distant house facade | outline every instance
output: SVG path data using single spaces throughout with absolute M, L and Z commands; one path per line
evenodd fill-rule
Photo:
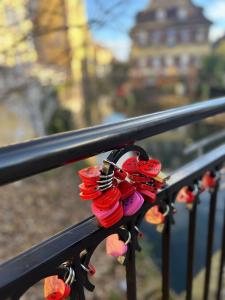
M 192 79 L 196 75 L 201 63 L 202 57 L 210 53 L 210 46 L 208 38 L 209 30 L 211 23 L 203 14 L 202 9 L 193 5 L 190 0 L 152 0 L 145 10 L 137 14 L 136 19 L 136 23 L 131 32 L 132 46 L 130 58 L 132 67 L 130 74 L 134 85 L 151 86 L 160 85 L 165 82 L 179 78 Z

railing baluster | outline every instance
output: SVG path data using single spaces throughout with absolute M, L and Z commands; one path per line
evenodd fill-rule
M 77 259 L 75 261 L 76 279 L 76 280 L 75 284 L 74 284 L 76 288 L 73 288 L 72 291 L 70 298 L 70 300 L 85 300 L 84 288 L 82 282 L 82 273 L 83 271 L 80 264 L 80 259 L 78 256 Z
M 20 297 L 16 296 L 13 296 L 9 299 L 12 300 L 20 300 Z
M 77 285 L 76 283 L 76 289 L 74 288 L 72 288 L 71 294 L 69 299 L 72 300 L 85 300 L 84 288 L 83 287 L 79 282 Z
M 217 195 L 219 184 L 217 184 L 214 190 L 211 195 L 210 202 L 209 218 L 208 229 L 207 245 L 206 264 L 205 278 L 204 285 L 204 293 L 203 298 L 204 300 L 208 300 L 209 292 L 210 279 L 211 269 L 211 262 L 213 247 L 214 233 L 215 215 L 216 211 Z
M 127 254 L 128 255 L 127 259 L 126 268 L 126 272 L 127 292 L 127 300 L 135 300 L 137 299 L 136 282 L 136 266 L 135 259 L 136 251 L 135 247 L 136 245 L 135 238 L 136 233 L 135 232 L 134 224 L 131 224 L 128 228 L 132 236 L 129 250 Z
M 192 293 L 193 273 L 194 256 L 195 242 L 196 223 L 197 207 L 198 198 L 197 198 L 192 209 L 189 214 L 189 224 L 188 239 L 188 243 L 187 262 L 187 267 L 186 286 L 186 300 L 191 300 L 192 298 Z
M 171 227 L 169 218 L 167 218 L 167 220 L 165 224 L 165 227 L 162 238 L 162 300 L 168 300 L 169 298 L 169 290 L 170 288 L 169 283 L 170 275 L 169 277 L 170 267 L 170 231 Z
M 216 298 L 217 300 L 221 300 L 221 292 L 223 276 L 223 272 L 225 263 L 225 207 L 224 210 L 224 220 L 222 238 L 221 255 L 219 271 L 218 281 L 218 285 Z

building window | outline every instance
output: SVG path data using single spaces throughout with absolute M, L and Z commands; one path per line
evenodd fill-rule
M 160 44 L 161 38 L 162 33 L 159 31 L 154 31 L 152 34 L 152 41 L 154 45 L 156 45 Z
M 146 57 L 142 57 L 137 60 L 138 66 L 139 68 L 143 68 L 147 67 L 148 61 Z
M 147 32 L 143 31 L 140 31 L 137 36 L 137 40 L 139 45 L 144 46 L 146 46 L 148 42 L 148 36 Z
M 181 30 L 180 35 L 181 33 L 181 42 L 186 44 L 187 43 L 191 42 L 190 41 L 190 31 L 187 29 L 183 29 L 185 30 Z
M 166 16 L 166 14 L 165 10 L 161 9 L 158 9 L 156 12 L 156 18 L 158 21 L 162 21 L 165 20 Z
M 176 7 L 172 7 L 168 9 L 167 12 L 167 17 L 171 19 L 172 19 L 176 18 L 177 14 L 177 8 Z
M 206 36 L 205 31 L 204 29 L 198 29 L 196 33 L 196 37 L 195 35 L 196 41 L 200 43 L 205 41 L 206 40 Z
M 175 45 L 176 43 L 176 31 L 173 29 L 169 29 L 167 32 L 167 45 L 171 47 Z
M 174 58 L 170 56 L 169 56 L 165 58 L 165 63 L 166 67 L 170 67 L 174 65 Z
M 177 15 L 180 20 L 184 20 L 187 19 L 188 13 L 187 15 L 187 10 L 183 8 L 180 8 L 179 10 L 178 8 Z
M 161 61 L 160 57 L 154 57 L 152 60 L 152 65 L 154 69 L 159 69 L 161 66 Z
M 180 60 L 180 65 L 182 69 L 187 69 L 188 65 L 189 67 L 190 60 L 190 56 L 186 53 L 185 53 L 181 55 Z

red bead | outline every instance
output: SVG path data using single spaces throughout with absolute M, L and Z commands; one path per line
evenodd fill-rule
M 91 276 L 94 276 L 96 272 L 96 270 L 94 266 L 93 266 L 90 262 L 88 266 L 89 272 L 87 273 Z
M 138 232 L 138 237 L 142 239 L 143 237 L 144 239 L 144 233 L 142 232 Z

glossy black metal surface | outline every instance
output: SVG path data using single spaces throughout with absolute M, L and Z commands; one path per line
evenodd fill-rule
M 170 222 L 167 220 L 163 234 L 162 239 L 162 300 L 165 300 L 170 299 L 170 242 L 171 226 Z
M 219 268 L 218 278 L 218 282 L 217 291 L 216 300 L 222 300 L 221 290 L 222 290 L 223 279 L 225 263 L 225 206 L 224 208 L 224 220 L 222 236 L 221 247 L 221 254 Z
M 15 296 L 13 291 L 17 291 L 19 295 L 26 291 L 26 289 L 39 280 L 49 275 L 54 273 L 55 268 L 63 262 L 75 256 L 78 261 L 79 253 L 84 249 L 95 248 L 110 234 L 117 231 L 121 225 L 127 224 L 132 228 L 131 223 L 135 224 L 136 221 L 140 215 L 144 215 L 144 213 L 152 205 L 146 202 L 136 216 L 123 218 L 119 223 L 108 229 L 99 227 L 95 218 L 91 217 L 81 223 L 71 227 L 63 232 L 52 237 L 48 240 L 36 246 L 22 254 L 0 265 L 0 299 L 3 300 L 11 296 Z M 168 195 L 172 195 L 179 190 L 181 186 L 190 184 L 201 177 L 207 169 L 212 169 L 219 168 L 225 159 L 225 144 L 208 153 L 183 167 L 171 176 L 168 186 L 158 194 L 158 201 L 164 200 L 168 202 Z M 132 252 L 130 264 L 127 268 L 127 281 L 129 289 L 128 295 L 129 299 L 136 299 L 135 274 L 135 261 L 134 252 Z M 164 266 L 168 267 L 164 271 L 164 296 L 168 295 L 169 283 L 169 254 L 165 252 L 165 261 Z M 84 299 L 83 292 L 83 288 L 80 282 L 78 282 L 79 292 L 79 299 Z M 164 247 L 168 247 L 170 239 L 168 234 L 165 235 Z M 80 262 L 76 261 L 77 265 Z
M 209 285 L 210 283 L 211 267 L 212 253 L 213 249 L 214 235 L 215 217 L 216 209 L 217 197 L 218 187 L 219 189 L 218 183 L 217 185 L 211 194 L 210 205 L 209 214 L 208 233 L 207 242 L 206 261 L 205 281 L 204 282 L 204 293 L 203 298 L 204 300 L 208 300 L 209 298 L 209 290 L 210 286 Z
M 19 144 L 6 147 L 0 149 L 0 185 L 8 183 L 67 164 L 73 161 L 77 161 L 94 155 L 134 143 L 134 142 L 178 127 L 183 125 L 190 124 L 197 121 L 220 113 L 225 112 L 225 98 L 220 98 L 177 108 L 161 112 L 130 119 L 114 124 L 104 125 L 47 137 Z
M 129 251 L 127 259 L 128 259 L 129 263 L 126 264 L 126 273 L 127 291 L 127 300 L 137 300 L 136 275 L 136 254 L 135 243 L 136 245 L 134 238 L 135 237 L 134 226 L 135 224 L 130 223 L 132 224 L 129 225 L 128 223 L 128 230 L 131 232 L 133 241 L 132 242 Z
M 193 273 L 194 257 L 195 243 L 196 223 L 197 206 L 198 200 L 198 198 L 196 202 L 195 202 L 193 207 L 189 214 L 189 220 L 188 239 L 188 244 L 187 261 L 187 265 L 186 292 L 186 300 L 191 300 L 192 298 L 192 293 Z

